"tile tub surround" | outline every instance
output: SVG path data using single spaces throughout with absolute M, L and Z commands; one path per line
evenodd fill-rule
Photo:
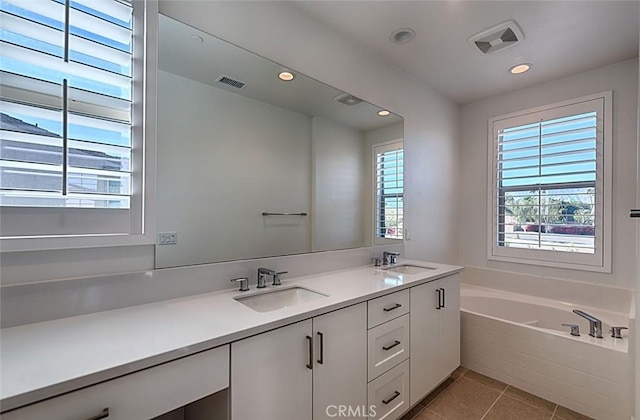
M 256 272 L 259 267 L 265 267 L 279 271 L 289 271 L 282 279 L 293 278 L 366 265 L 370 263 L 373 256 L 381 256 L 384 250 L 404 253 L 404 244 L 313 253 L 208 264 L 108 275 L 66 279 L 57 279 L 26 284 L 3 284 L 0 288 L 0 319 L 2 328 L 10 327 L 144 304 L 229 289 L 236 287 L 228 280 L 248 276 L 253 287 L 256 281 Z
M 631 374 L 633 365 L 632 352 L 614 348 L 605 346 L 604 340 L 610 339 L 606 331 L 603 341 L 590 338 L 582 331 L 583 337 L 574 338 L 542 329 L 495 318 L 487 315 L 464 311 L 464 297 L 461 304 L 461 358 L 463 366 L 589 416 L 599 419 L 629 419 L 631 415 L 632 399 L 631 393 L 633 381 Z
M 265 313 L 255 312 L 232 298 L 242 293 L 235 290 L 226 290 L 101 312 L 2 329 L 0 333 L 0 386 L 2 410 L 8 410 L 192 354 L 391 293 L 457 273 L 461 267 L 415 261 L 401 261 L 397 262 L 432 267 L 421 274 L 395 275 L 369 265 L 284 280 L 282 286 L 297 285 L 324 293 L 327 297 Z
M 453 375 L 421 401 L 416 406 L 403 416 L 401 420 L 456 420 L 460 419 L 471 420 L 534 420 L 538 419 L 569 420 L 590 420 L 588 417 L 554 403 L 535 396 L 519 389 L 462 367 L 460 367 Z

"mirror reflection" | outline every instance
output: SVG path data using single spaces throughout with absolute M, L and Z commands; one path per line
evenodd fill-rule
M 156 264 L 158 268 L 359 247 L 402 240 L 403 125 L 402 118 L 373 105 L 165 16 L 160 16 L 159 33 L 157 183 L 157 229 Z

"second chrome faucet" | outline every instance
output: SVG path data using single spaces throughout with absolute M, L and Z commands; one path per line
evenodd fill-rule
M 588 320 L 590 329 L 589 335 L 596 338 L 603 338 L 602 331 L 602 321 L 595 317 L 580 310 L 574 309 L 573 312 L 578 315 Z

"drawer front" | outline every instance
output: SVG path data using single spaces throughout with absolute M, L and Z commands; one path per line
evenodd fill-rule
M 221 390 L 229 386 L 229 345 L 220 347 L 105 382 L 3 414 L 1 420 L 37 420 L 66 419 L 81 420 L 97 418 L 103 418 L 107 420 L 147 420 L 168 412 Z
M 368 327 L 369 329 L 388 321 L 403 315 L 409 312 L 409 304 L 410 300 L 409 295 L 409 290 L 408 289 L 387 295 L 368 301 Z
M 409 361 L 407 360 L 368 384 L 368 406 L 376 411 L 375 419 L 379 420 L 394 420 L 399 418 L 410 407 L 409 400 Z
M 368 381 L 372 380 L 405 360 L 409 357 L 409 315 L 407 314 L 388 322 L 378 326 L 368 331 Z

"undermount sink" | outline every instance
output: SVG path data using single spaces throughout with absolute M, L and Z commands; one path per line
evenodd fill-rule
M 233 299 L 255 311 L 260 312 L 268 312 L 289 307 L 329 296 L 304 287 L 296 286 L 291 287 L 274 289 L 259 292 L 249 295 L 236 296 Z
M 419 274 L 426 271 L 430 270 L 434 270 L 434 268 L 429 267 L 415 266 L 417 265 L 401 264 L 403 265 L 391 266 L 393 267 L 383 268 L 387 271 L 391 271 L 396 273 L 407 274 Z

